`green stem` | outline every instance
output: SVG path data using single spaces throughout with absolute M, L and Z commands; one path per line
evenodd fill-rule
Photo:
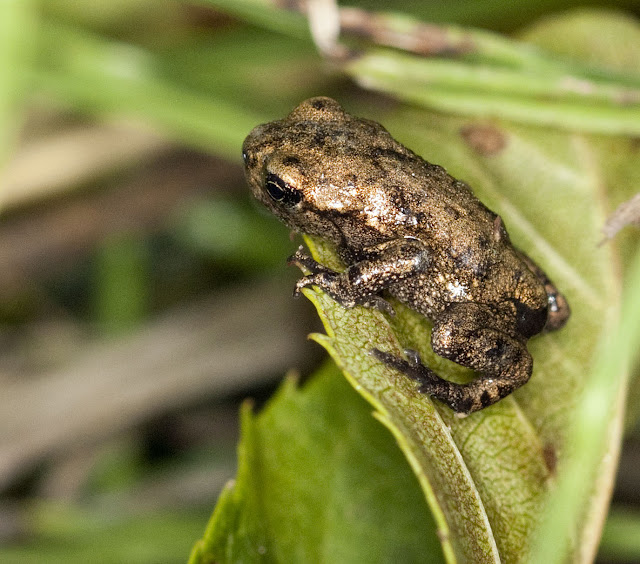
M 454 62 L 419 60 L 407 61 L 396 53 L 379 54 L 361 57 L 348 65 L 345 70 L 365 87 L 390 93 L 402 99 L 441 111 L 476 117 L 509 119 L 521 122 L 598 133 L 640 135 L 640 103 L 622 104 L 626 94 L 632 98 L 640 93 L 609 85 L 588 83 L 593 92 L 580 95 L 570 90 L 556 77 L 539 77 L 529 74 L 469 66 Z
M 374 50 L 349 63 L 348 70 L 358 77 L 369 77 L 380 81 L 399 82 L 417 88 L 449 88 L 474 92 L 523 95 L 527 96 L 593 102 L 607 102 L 615 106 L 627 106 L 640 103 L 640 89 L 634 89 L 614 83 L 603 83 L 569 75 L 543 74 L 529 71 L 504 68 L 449 59 L 436 58 L 424 59 L 409 55 L 383 50 Z
M 420 52 L 419 48 L 432 34 L 438 42 L 450 45 L 452 53 L 456 54 L 457 60 L 469 63 L 527 71 L 562 77 L 569 75 L 585 80 L 614 82 L 618 85 L 640 87 L 640 76 L 632 76 L 566 59 L 546 52 L 531 44 L 511 39 L 489 31 L 452 25 L 440 25 L 428 24 L 404 14 L 383 13 L 376 15 L 376 23 L 383 26 L 384 30 L 374 29 L 369 39 L 372 44 L 385 44 L 406 52 Z M 442 59 L 451 62 L 452 58 Z

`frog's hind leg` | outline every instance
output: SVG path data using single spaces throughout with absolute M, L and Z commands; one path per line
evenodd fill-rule
M 432 331 L 431 341 L 434 352 L 480 373 L 478 378 L 466 384 L 459 384 L 442 379 L 429 368 L 422 364 L 417 353 L 410 351 L 406 360 L 375 349 L 373 353 L 375 357 L 420 383 L 419 390 L 443 402 L 458 413 L 467 414 L 487 407 L 508 395 L 528 381 L 531 375 L 533 362 L 524 342 L 499 327 L 501 319 L 488 306 L 468 302 L 451 305 L 436 321 Z

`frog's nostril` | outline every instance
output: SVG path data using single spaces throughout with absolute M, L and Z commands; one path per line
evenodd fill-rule
M 301 164 L 301 162 L 299 158 L 295 156 L 288 156 L 284 158 L 283 157 L 282 163 L 283 165 L 288 166 L 297 166 Z

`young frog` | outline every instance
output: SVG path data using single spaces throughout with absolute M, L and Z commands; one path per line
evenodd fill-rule
M 284 119 L 257 126 L 243 142 L 243 155 L 247 178 L 255 196 L 292 229 L 331 241 L 347 268 L 341 273 L 322 266 L 300 249 L 289 261 L 311 271 L 297 282 L 296 293 L 306 286 L 316 285 L 346 308 L 362 305 L 393 313 L 391 305 L 380 295 L 384 291 L 433 321 L 431 344 L 437 354 L 478 372 L 478 377 L 465 385 L 444 380 L 423 364 L 415 351 L 407 351 L 406 360 L 374 348 L 374 357 L 419 382 L 419 390 L 443 402 L 462 415 L 490 406 L 527 382 L 531 375 L 533 362 L 525 343 L 539 332 L 562 328 L 571 313 L 566 300 L 536 263 L 512 245 L 501 218 L 482 204 L 466 184 L 450 176 L 442 167 L 430 164 L 393 139 L 379 123 L 350 116 L 332 98 L 318 97 L 303 102 Z

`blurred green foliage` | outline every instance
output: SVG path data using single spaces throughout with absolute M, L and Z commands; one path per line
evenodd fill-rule
M 32 531 L 36 536 L 32 542 L 0 548 L 0 557 L 3 561 L 18 564 L 41 562 L 56 564 L 95 562 L 105 564 L 125 562 L 139 564 L 161 562 L 184 562 L 193 541 L 202 532 L 202 524 L 209 512 L 208 508 L 192 508 L 170 511 L 164 510 L 140 515 L 110 514 L 103 507 L 87 508 L 41 503 L 30 508 L 27 514 L 34 526 Z

